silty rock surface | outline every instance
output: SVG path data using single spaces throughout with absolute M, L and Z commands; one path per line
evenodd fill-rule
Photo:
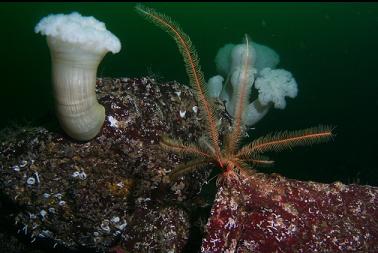
M 253 252 L 257 253 L 286 252 L 378 252 L 378 187 L 351 185 L 345 185 L 339 182 L 331 184 L 326 184 L 293 180 L 276 175 L 266 175 L 259 173 L 252 173 L 248 176 L 238 177 L 231 173 L 221 178 L 216 197 L 206 229 L 206 234 L 202 244 L 201 252 Z
M 117 252 L 181 252 L 188 240 L 190 227 L 188 209 L 182 207 L 191 206 L 193 197 L 200 191 L 209 174 L 206 170 L 195 172 L 171 184 L 166 183 L 165 178 L 172 168 L 187 159 L 162 151 L 157 143 L 163 134 L 188 142 L 198 140 L 205 131 L 204 120 L 191 90 L 175 82 L 161 84 L 151 79 L 105 78 L 98 80 L 98 95 L 100 103 L 106 107 L 107 116 L 102 132 L 92 141 L 85 143 L 76 142 L 60 133 L 42 128 L 22 128 L 12 132 L 4 132 L 0 145 L 0 182 L 2 214 L 1 227 L 12 225 L 23 236 L 35 244 L 46 242 L 44 247 L 65 250 L 92 249 L 98 252 L 107 252 L 111 246 Z M 366 186 L 304 182 L 256 173 L 252 173 L 251 177 L 242 180 L 224 175 L 221 179 L 202 245 L 202 252 L 378 252 L 378 239 L 377 188 Z M 216 103 L 221 132 L 229 128 L 231 122 L 222 104 Z
M 201 189 L 209 174 L 207 169 L 186 176 L 173 184 L 166 183 L 166 175 L 178 164 L 187 159 L 166 152 L 160 148 L 159 141 L 162 134 L 188 142 L 193 142 L 204 134 L 204 119 L 191 89 L 175 82 L 159 83 L 152 79 L 106 78 L 98 80 L 97 93 L 100 103 L 106 108 L 106 119 L 101 133 L 93 140 L 83 143 L 74 141 L 62 133 L 42 128 L 21 128 L 16 131 L 3 132 L 3 137 L 0 144 L 0 188 L 3 206 L 12 208 L 3 219 L 8 225 L 15 226 L 19 234 L 36 244 L 43 242 L 47 247 L 65 250 L 90 249 L 104 253 L 115 244 L 122 245 L 126 251 L 135 252 L 174 251 L 179 252 L 187 242 L 189 230 L 189 215 L 180 206 L 185 206 Z M 227 129 L 231 123 L 227 116 L 221 103 L 217 103 L 218 115 L 222 120 L 219 128 Z

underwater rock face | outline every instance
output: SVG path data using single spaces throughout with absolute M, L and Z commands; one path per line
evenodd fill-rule
M 331 184 L 326 184 L 293 180 L 276 175 L 267 175 L 256 173 L 251 176 L 242 180 L 235 177 L 224 177 L 220 184 L 206 229 L 206 235 L 202 243 L 201 252 L 254 252 L 259 253 L 286 252 L 378 252 L 378 188 L 369 186 L 347 185 L 338 182 Z
M 50 252 L 55 248 L 60 252 L 70 250 L 92 250 L 98 252 L 136 252 L 182 252 L 190 237 L 190 214 L 187 207 L 195 205 L 193 201 L 210 174 L 208 170 L 195 171 L 170 184 L 166 180 L 167 174 L 177 165 L 189 159 L 166 153 L 158 144 L 162 134 L 188 142 L 196 142 L 205 131 L 204 118 L 199 110 L 191 89 L 175 82 L 158 83 L 152 79 L 105 78 L 98 79 L 97 94 L 100 102 L 106 109 L 107 115 L 102 131 L 95 139 L 84 143 L 75 141 L 63 134 L 43 128 L 21 128 L 14 132 L 2 133 L 7 136 L 0 141 L 0 185 L 1 227 L 12 225 L 19 235 Z M 223 175 L 219 181 L 218 190 L 201 248 L 201 252 L 378 252 L 378 187 L 304 182 L 284 178 L 280 176 L 252 173 L 248 179 L 241 180 Z M 230 127 L 231 121 L 222 103 L 216 101 L 215 106 L 222 134 Z M 17 247 L 16 238 L 0 233 L 0 243 L 7 241 L 9 245 L 3 244 L 1 250 L 8 253 L 13 248 L 15 252 L 29 246 L 21 245 Z
M 106 109 L 106 119 L 101 133 L 89 142 L 76 142 L 62 133 L 53 132 L 41 127 L 37 128 L 22 128 L 10 133 L 0 144 L 0 190 L 3 195 L 0 202 L 7 201 L 12 205 L 13 211 L 7 217 L 9 224 L 14 224 L 19 233 L 35 244 L 44 241 L 45 247 L 76 250 L 89 248 L 99 252 L 107 252 L 111 246 L 120 245 L 128 252 L 180 252 L 185 245 L 189 236 L 189 216 L 179 205 L 183 206 L 200 191 L 209 174 L 209 170 L 203 170 L 184 177 L 171 185 L 166 182 L 166 175 L 184 158 L 169 154 L 160 148 L 159 141 L 162 134 L 188 142 L 196 141 L 204 132 L 204 121 L 191 89 L 175 82 L 160 83 L 148 78 L 133 79 L 125 78 L 98 78 L 97 89 L 98 100 Z M 218 103 L 218 116 L 223 118 L 221 128 L 229 127 L 231 122 L 225 112 L 223 105 Z

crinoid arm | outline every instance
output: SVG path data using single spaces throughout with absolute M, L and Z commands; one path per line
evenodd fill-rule
M 210 160 L 208 159 L 196 159 L 194 160 L 193 160 L 183 164 L 181 164 L 173 169 L 171 173 L 169 175 L 169 179 L 172 181 L 174 181 L 185 174 L 193 171 L 198 170 L 207 166 L 210 164 Z
M 216 125 L 216 122 L 212 105 L 208 102 L 205 82 L 204 77 L 199 64 L 199 59 L 196 51 L 188 35 L 185 34 L 177 23 L 176 23 L 169 17 L 154 10 L 154 9 L 146 7 L 140 4 L 136 5 L 136 11 L 149 21 L 168 33 L 175 41 L 184 60 L 188 76 L 192 87 L 195 91 L 201 109 L 205 112 L 207 121 L 207 129 L 217 156 L 220 157 L 219 136 Z
M 274 165 L 274 161 L 269 159 L 269 158 L 258 154 L 254 154 L 253 156 L 246 159 L 241 159 L 245 162 L 252 165 L 252 167 L 269 167 Z
M 244 45 L 246 49 L 245 52 L 246 52 L 243 56 L 243 63 L 241 71 L 240 69 L 239 88 L 236 90 L 237 94 L 237 98 L 235 112 L 235 118 L 233 122 L 233 127 L 231 132 L 226 138 L 226 152 L 229 154 L 234 154 L 238 148 L 239 142 L 242 137 L 242 121 L 243 113 L 249 101 L 249 84 L 251 80 L 250 71 L 252 63 L 250 59 L 251 55 L 249 43 L 249 39 L 247 35 L 245 35 L 245 41 Z
M 191 144 L 187 145 L 188 144 L 184 144 L 180 141 L 175 140 L 170 138 L 166 136 L 162 136 L 162 137 L 160 141 L 160 146 L 165 150 L 180 154 L 193 155 L 199 157 L 205 158 L 209 158 L 211 156 L 210 155 L 206 153 L 207 152 L 203 150 L 195 145 Z
M 237 153 L 237 157 L 249 157 L 252 155 L 262 153 L 269 151 L 280 151 L 288 149 L 291 149 L 296 146 L 302 146 L 309 145 L 317 143 L 322 143 L 330 140 L 335 135 L 331 132 L 333 131 L 333 127 L 327 126 L 318 126 L 302 130 L 292 131 L 286 131 L 273 134 L 258 138 L 254 141 L 248 145 L 244 147 Z

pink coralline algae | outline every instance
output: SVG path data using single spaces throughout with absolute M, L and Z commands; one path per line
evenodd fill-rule
M 288 179 L 277 175 L 267 175 L 256 173 L 244 178 L 238 177 L 230 173 L 221 176 L 218 191 L 211 212 L 211 216 L 207 224 L 206 234 L 202 242 L 202 252 L 292 252 L 378 252 L 378 187 L 351 185 L 345 185 L 339 182 L 328 184 L 301 181 Z

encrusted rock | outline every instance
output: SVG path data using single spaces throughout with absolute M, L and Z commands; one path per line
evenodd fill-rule
M 177 253 L 183 248 L 187 240 L 189 231 L 188 215 L 181 209 L 177 207 L 177 203 L 185 205 L 201 188 L 208 176 L 209 170 L 198 171 L 179 180 L 180 190 L 173 190 L 166 182 L 166 175 L 178 164 L 186 159 L 166 152 L 160 148 L 159 143 L 162 134 L 187 142 L 193 142 L 204 134 L 204 119 L 200 110 L 192 110 L 198 106 L 196 100 L 190 88 L 175 82 L 159 83 L 149 78 L 98 78 L 97 91 L 99 101 L 106 109 L 106 119 L 101 133 L 91 141 L 83 143 L 72 140 L 59 130 L 51 131 L 44 128 L 21 128 L 1 140 L 0 149 L 0 191 L 4 194 L 2 201 L 10 201 L 16 207 L 8 218 L 8 225 L 15 224 L 19 233 L 34 243 L 45 241 L 52 247 L 61 247 L 76 250 L 84 247 L 104 252 L 121 241 L 128 251 L 135 252 L 168 251 L 173 248 Z M 216 103 L 218 114 L 223 120 L 220 127 L 224 129 L 229 128 L 230 122 L 221 103 Z M 145 202 L 147 198 L 154 208 L 145 210 Z M 148 233 L 148 237 L 141 236 L 142 231 Z M 147 213 L 140 218 L 142 211 Z M 184 118 L 181 111 L 186 111 Z
M 326 184 L 293 180 L 276 175 L 266 175 L 259 173 L 252 173 L 246 177 L 242 176 L 238 177 L 234 176 L 230 173 L 222 178 L 206 229 L 206 235 L 202 243 L 202 252 L 254 252 L 259 253 L 282 252 L 378 252 L 378 188 L 369 186 L 347 185 L 338 182 L 331 184 Z

